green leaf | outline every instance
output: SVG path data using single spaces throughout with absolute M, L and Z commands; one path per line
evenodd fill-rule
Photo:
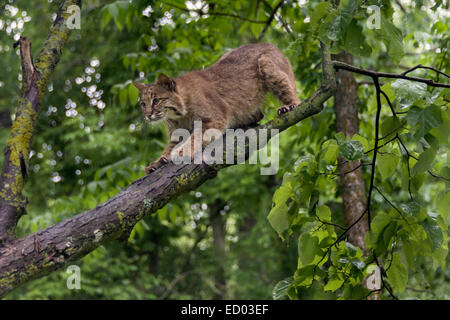
M 123 28 L 123 24 L 125 17 L 125 12 L 120 8 L 119 3 L 120 2 L 116 2 L 111 4 L 110 4 L 108 8 L 109 12 L 113 18 L 116 25 L 119 30 L 122 30 Z
M 329 207 L 325 205 L 321 205 L 323 206 L 318 207 L 316 211 L 316 213 L 320 220 L 326 222 L 331 222 L 331 212 Z
M 293 277 L 288 277 L 278 282 L 275 286 L 272 291 L 272 294 L 273 300 L 280 300 L 287 295 L 287 291 L 293 282 L 294 281 Z
M 395 221 L 387 214 L 383 212 L 379 212 L 381 213 L 376 214 L 371 223 L 371 230 L 367 233 L 366 238 L 366 242 L 369 248 L 375 249 L 376 253 L 380 254 L 384 252 L 388 249 L 387 247 L 392 237 L 395 233 L 397 229 L 397 225 Z
M 419 254 L 416 249 L 417 247 L 415 241 L 413 241 L 405 239 L 405 240 L 402 241 L 404 256 L 405 254 L 405 259 L 409 266 L 410 265 L 414 265 L 416 262 L 417 257 Z
M 395 252 L 393 256 L 393 260 L 391 266 L 387 271 L 388 279 L 394 291 L 395 292 L 400 293 L 405 290 L 408 279 L 408 271 L 406 266 L 401 260 L 399 253 Z
M 177 216 L 177 211 L 175 210 L 171 210 L 169 213 L 169 218 L 172 223 L 175 223 Z
M 94 194 L 96 192 L 97 188 L 97 182 L 95 181 L 91 181 L 93 182 L 90 182 L 87 186 L 90 193 Z
M 332 139 L 324 142 L 322 149 L 323 151 L 322 157 L 324 161 L 328 164 L 333 164 L 336 162 L 338 155 L 339 151 L 339 147 L 336 141 L 337 140 Z
M 349 25 L 352 20 L 355 13 L 358 7 L 358 0 L 340 0 L 339 10 L 338 14 L 331 10 L 331 14 L 327 16 L 327 18 L 321 27 L 320 33 L 322 41 L 325 35 L 327 39 L 323 42 L 328 43 L 331 41 L 337 41 L 341 39 L 345 34 Z
M 447 144 L 449 142 L 450 130 L 450 109 L 449 107 L 446 111 L 442 110 L 441 111 L 442 120 L 442 124 L 439 126 L 430 130 L 430 133 L 438 139 L 439 143 L 443 144 Z
M 120 106 L 123 108 L 125 108 L 127 103 L 128 97 L 128 91 L 125 87 L 125 89 L 122 89 L 119 94 L 119 98 Z
M 277 206 L 278 206 L 286 204 L 286 201 L 291 197 L 292 193 L 292 186 L 290 182 L 289 183 L 290 176 L 286 174 L 283 178 L 283 183 L 281 187 L 280 187 L 274 192 L 273 199 L 272 199 L 276 207 Z
M 335 41 L 338 38 L 338 35 L 340 30 L 335 24 L 335 20 L 336 20 L 338 16 L 335 10 L 331 10 L 326 16 L 324 19 L 323 23 L 320 24 L 319 33 L 319 37 L 322 42 L 329 46 L 331 45 L 331 41 Z
M 368 45 L 363 34 L 362 29 L 357 23 L 356 20 L 352 20 L 352 22 L 347 29 L 345 37 L 344 45 L 344 49 L 353 55 L 358 56 L 369 56 L 372 51 L 371 47 Z
M 324 288 L 325 291 L 331 291 L 333 292 L 340 288 L 344 282 L 344 279 L 334 278 L 328 281 Z
M 331 3 L 327 2 L 322 2 L 318 4 L 317 4 L 313 10 L 310 14 L 310 27 L 314 30 L 317 26 L 319 22 L 332 8 L 332 7 Z
M 405 108 L 409 107 L 416 102 L 423 99 L 429 95 L 426 84 L 402 79 L 398 79 L 391 84 L 391 87 L 395 93 L 397 99 L 402 107 Z
M 286 205 L 279 205 L 281 206 L 276 206 L 272 208 L 268 216 L 269 223 L 270 223 L 273 228 L 277 231 L 280 236 L 282 236 L 282 233 L 289 227 L 288 212 L 287 214 L 288 209 Z
M 304 156 L 297 159 L 296 163 L 295 161 L 294 169 L 297 173 L 298 172 L 304 167 L 309 167 L 313 161 L 311 156 Z
M 130 5 L 130 1 L 128 0 L 120 0 L 115 2 L 122 10 L 127 11 Z
M 420 205 L 416 202 L 408 202 L 410 203 L 401 204 L 400 207 L 404 213 L 408 214 L 408 215 L 413 217 L 416 216 L 416 217 L 419 216 L 421 209 Z
M 346 141 L 346 137 L 344 133 L 342 132 L 337 132 L 335 135 L 335 137 L 338 142 L 338 144 L 340 144 Z
M 100 22 L 100 27 L 102 31 L 103 31 L 106 26 L 111 19 L 111 15 L 108 9 L 107 11 L 105 6 L 103 10 L 102 8 L 102 14 Z
M 291 197 L 292 192 L 292 188 L 291 184 L 288 180 L 290 179 L 288 175 L 284 175 L 284 184 L 280 188 L 276 190 L 273 197 L 273 201 L 275 205 L 271 210 L 268 216 L 268 220 L 272 227 L 276 230 L 280 237 L 284 240 L 283 232 L 289 228 L 290 224 L 288 211 L 289 209 L 286 204 L 287 200 Z
M 418 107 L 413 107 L 408 111 L 407 118 L 408 123 L 412 126 L 418 126 L 414 136 L 417 140 L 422 137 L 432 129 L 438 127 L 442 123 L 441 110 L 436 106 L 431 106 L 423 109 Z
M 433 251 L 434 251 L 439 248 L 440 248 L 443 242 L 443 235 L 442 231 L 440 227 L 435 220 L 430 217 L 421 223 L 421 224 L 425 230 L 428 236 L 431 240 L 433 245 Z
M 381 174 L 383 179 L 385 180 L 389 178 L 394 173 L 401 158 L 400 154 L 398 150 L 399 149 L 393 149 L 390 151 L 384 152 L 379 152 L 377 156 L 377 161 L 376 165 Z
M 379 240 L 378 245 L 380 248 L 387 249 L 391 240 L 395 234 L 397 230 L 397 222 L 393 221 L 395 222 L 393 222 L 386 226 L 380 236 Z
M 325 276 L 325 272 L 320 268 L 315 268 L 315 265 L 312 264 L 307 266 L 297 269 L 294 275 L 294 279 L 293 286 L 308 286 L 312 284 L 313 278 L 313 274 L 315 279 L 319 277 L 323 277 Z
M 258 24 L 256 24 L 252 23 L 250 28 L 252 33 L 255 38 L 258 38 L 263 28 L 264 27 Z
M 134 106 L 135 105 L 138 103 L 139 93 L 139 91 L 134 85 L 130 84 L 128 88 L 129 98 L 130 103 Z
M 352 140 L 360 142 L 363 147 L 364 151 L 368 151 L 369 149 L 369 144 L 367 139 L 363 137 L 358 134 L 354 134 L 352 138 Z
M 395 102 L 394 101 L 396 98 L 396 96 L 393 90 L 392 89 L 391 82 L 388 82 L 382 86 L 381 87 L 381 88 L 383 91 L 388 97 L 391 102 Z M 381 95 L 381 101 L 383 104 L 387 104 L 388 103 L 387 100 L 384 95 Z
M 364 153 L 364 148 L 361 143 L 361 142 L 353 140 L 349 140 L 351 141 L 343 141 L 343 142 L 339 144 L 339 148 L 340 152 L 346 159 L 351 161 L 360 159 L 363 157 Z
M 436 195 L 436 209 L 439 214 L 444 218 L 446 219 L 450 212 L 450 190 L 445 190 L 447 191 L 442 191 Z
M 341 30 L 342 16 L 340 15 L 336 15 L 332 21 L 328 25 L 326 35 L 328 39 L 329 40 L 333 41 L 337 41 L 339 38 L 339 37 Z
M 344 31 L 345 30 L 352 20 L 354 15 L 356 12 L 358 8 L 358 0 L 341 0 L 339 3 L 339 8 L 340 14 L 342 18 L 341 21 L 341 27 Z
M 368 289 L 360 285 L 352 286 L 348 285 L 347 287 L 346 285 L 343 294 L 343 298 L 346 300 L 361 300 L 366 299 L 369 293 L 370 293 Z
M 381 129 L 382 137 L 387 138 L 388 136 L 392 138 L 397 133 L 401 130 L 400 126 L 401 128 L 402 123 L 398 117 L 396 117 L 392 116 L 383 120 L 381 124 Z
M 114 3 L 112 3 L 107 6 L 108 10 L 108 11 L 113 18 L 116 19 L 118 18 L 119 14 L 119 10 L 118 6 Z
M 314 260 L 316 253 L 320 250 L 319 245 L 319 239 L 316 237 L 311 236 L 309 233 L 302 233 L 299 238 L 298 245 L 298 254 L 303 266 L 310 264 Z
M 418 160 L 414 166 L 411 171 L 412 176 L 416 176 L 417 175 L 425 172 L 431 168 L 434 160 L 436 156 L 436 150 L 432 148 L 429 148 L 422 152 L 419 157 Z
M 398 63 L 404 55 L 403 42 L 403 37 L 401 32 L 399 29 L 383 16 L 381 18 L 381 37 L 383 41 L 386 46 L 388 54 L 393 61 Z

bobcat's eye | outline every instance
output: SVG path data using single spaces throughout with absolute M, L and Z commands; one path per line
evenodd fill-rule
M 152 106 L 155 106 L 159 101 L 159 99 L 158 98 L 154 98 L 152 104 Z
M 146 107 L 146 103 L 145 102 L 141 102 L 140 104 L 142 108 L 145 108 Z

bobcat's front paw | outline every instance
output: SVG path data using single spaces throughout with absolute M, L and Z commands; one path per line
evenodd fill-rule
M 162 156 L 157 160 L 151 163 L 147 166 L 145 170 L 146 174 L 153 172 L 162 167 L 168 163 L 168 159 L 167 158 Z
M 292 110 L 297 106 L 294 104 L 291 105 L 286 105 L 279 108 L 278 108 L 277 112 L 278 116 L 279 116 Z

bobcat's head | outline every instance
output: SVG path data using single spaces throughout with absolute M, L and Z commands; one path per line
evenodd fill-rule
M 176 82 L 162 73 L 153 84 L 146 84 L 137 82 L 133 82 L 134 86 L 140 91 L 140 100 L 139 102 L 144 116 L 147 120 L 155 122 L 164 118 L 174 119 L 182 117 L 187 113 L 182 99 L 177 90 Z

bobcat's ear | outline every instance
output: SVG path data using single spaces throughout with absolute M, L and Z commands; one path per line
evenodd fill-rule
M 170 91 L 173 91 L 173 93 L 176 89 L 176 85 L 175 81 L 164 74 L 160 74 L 157 79 L 156 83 L 161 86 Z
M 133 85 L 140 91 L 143 91 L 145 89 L 146 85 L 146 84 L 135 81 L 133 81 Z

